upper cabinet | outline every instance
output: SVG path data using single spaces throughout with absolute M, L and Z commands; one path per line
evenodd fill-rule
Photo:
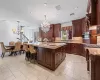
M 97 25 L 97 0 L 91 0 L 91 25 Z
M 45 33 L 47 38 L 49 38 L 47 39 L 53 38 L 53 24 L 50 25 L 50 30 L 46 33 Z
M 82 37 L 82 36 L 84 33 L 89 31 L 89 29 L 90 23 L 89 18 L 85 17 L 84 18 L 76 20 L 74 20 L 72 21 L 73 27 L 72 31 L 73 29 L 73 37 Z
M 54 24 L 54 37 L 56 38 L 57 37 L 61 37 L 61 24 Z
M 100 0 L 97 0 L 97 25 L 100 25 Z
M 91 25 L 100 25 L 100 0 L 90 0 L 91 2 L 90 6 L 91 4 Z
M 42 38 L 42 42 L 44 38 L 46 38 L 50 41 L 54 41 L 56 37 L 61 37 L 61 24 L 51 24 L 50 26 L 50 30 L 46 33 L 41 30 L 41 28 L 39 28 L 39 37 Z
M 73 26 L 72 31 L 73 29 L 73 37 L 78 37 L 82 36 L 82 20 L 78 19 L 80 20 L 76 20 L 72 21 Z
M 50 25 L 50 30 L 46 33 L 41 30 L 41 28 L 39 28 L 39 35 L 41 39 L 42 37 L 42 42 L 44 38 L 46 38 L 50 41 L 54 40 L 53 39 L 53 33 L 54 29 L 53 28 L 53 24 Z

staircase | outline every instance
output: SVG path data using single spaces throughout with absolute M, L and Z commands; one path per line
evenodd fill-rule
M 26 35 L 22 33 L 21 36 L 21 41 L 24 42 L 28 42 L 30 40 L 25 36 Z
M 16 38 L 20 41 L 23 42 L 28 42 L 30 40 L 25 36 L 26 35 L 22 33 L 18 34 L 20 35 L 20 38 Z

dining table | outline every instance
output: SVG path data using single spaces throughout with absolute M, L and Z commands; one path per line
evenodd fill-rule
M 15 45 L 5 45 L 5 48 L 8 49 L 12 50 L 10 54 L 8 55 L 11 56 L 13 55 L 13 51 L 15 47 Z M 22 48 L 23 50 L 23 45 L 21 45 L 20 49 L 21 47 L 21 51 L 23 51 Z
M 15 47 L 15 45 L 6 45 L 5 48 L 10 49 L 14 49 Z

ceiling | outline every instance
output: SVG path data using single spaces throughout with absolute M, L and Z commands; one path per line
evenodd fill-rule
M 3 19 L 12 20 L 18 21 L 18 20 L 31 24 L 33 26 L 39 26 L 44 19 L 44 15 L 46 14 L 47 15 L 47 19 L 51 24 L 54 23 L 60 23 L 69 22 L 69 21 L 84 17 L 86 13 L 87 5 L 88 0 L 0 0 L 0 19 L 3 20 Z M 70 16 L 71 13 L 74 13 L 75 15 Z M 44 3 L 47 3 L 47 6 L 44 5 Z M 56 8 L 57 6 L 58 10 Z

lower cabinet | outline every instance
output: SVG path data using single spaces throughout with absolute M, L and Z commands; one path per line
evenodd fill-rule
M 65 58 L 66 57 L 65 46 L 62 47 L 57 49 L 55 53 L 55 67 L 57 67 Z
M 47 67 L 52 67 L 52 58 L 53 54 L 50 53 L 52 52 L 48 49 L 38 48 L 37 51 L 38 51 L 37 56 L 38 62 L 42 64 L 44 64 L 45 63 Z
M 45 54 L 45 63 L 49 66 L 51 67 L 52 65 L 52 53 L 51 55 L 50 51 L 46 53 Z
M 71 53 L 71 44 L 69 43 L 67 43 L 65 49 L 66 53 Z
M 78 55 L 85 56 L 84 50 L 85 52 L 84 48 L 84 45 L 83 44 L 75 43 L 67 43 L 66 48 L 66 53 Z
M 78 44 L 72 43 L 71 44 L 71 53 L 74 54 L 78 54 L 78 51 L 77 53 L 78 49 Z
M 65 58 L 66 57 L 66 53 L 64 52 L 65 46 L 63 46 L 61 47 L 56 49 L 52 49 L 40 47 L 37 48 L 37 62 L 42 65 L 52 70 L 55 70 L 61 63 Z
M 55 65 L 57 66 L 59 63 L 61 59 L 61 55 L 60 52 L 57 52 L 55 55 Z
M 99 55 L 95 55 L 91 54 L 90 56 L 89 54 L 89 71 L 91 76 L 91 80 L 100 80 L 100 56 Z

